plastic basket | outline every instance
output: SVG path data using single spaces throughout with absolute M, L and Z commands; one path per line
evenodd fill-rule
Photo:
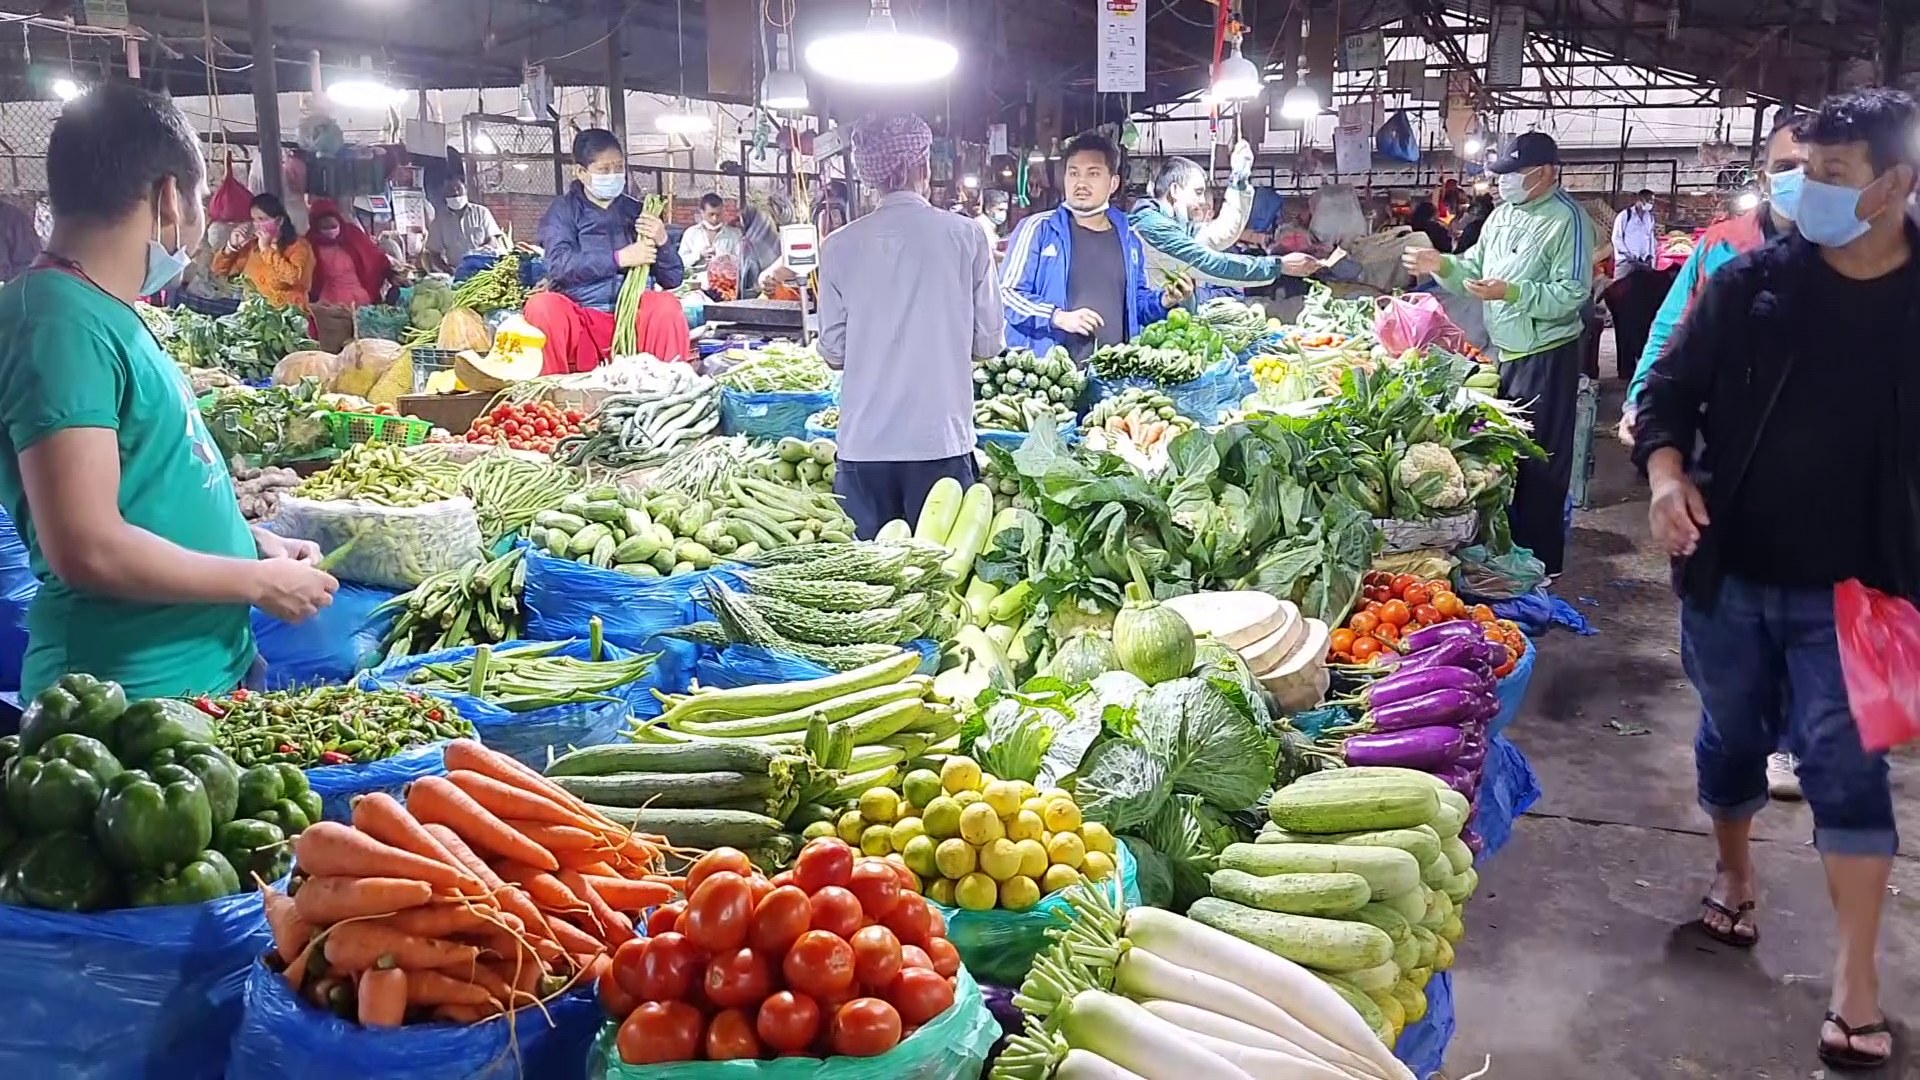
M 440 371 L 451 370 L 458 354 L 456 350 L 416 346 L 411 349 L 413 370 L 412 393 L 417 394 L 426 393 L 428 381 L 432 375 Z
M 404 447 L 424 443 L 431 432 L 433 426 L 427 422 L 407 417 L 351 412 L 332 412 L 328 417 L 333 433 L 336 448 L 344 450 L 354 445 L 369 442 L 381 442 Z

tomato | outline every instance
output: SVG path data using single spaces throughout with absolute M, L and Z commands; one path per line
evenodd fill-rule
M 945 918 L 937 908 L 930 904 L 928 906 L 929 926 L 928 932 L 929 936 L 935 936 L 944 937 L 948 936 L 948 930 Z
M 760 1040 L 755 1031 L 755 1023 L 748 1013 L 730 1008 L 715 1015 L 709 1025 L 705 1039 L 705 1059 L 712 1060 L 755 1059 L 761 1056 L 762 1050 Z
M 894 934 L 903 945 L 924 945 L 930 933 L 934 913 L 923 897 L 916 893 L 900 895 L 897 903 L 881 923 Z
M 1355 635 L 1367 635 L 1381 622 L 1375 614 L 1363 611 L 1352 616 L 1348 623 L 1348 628 L 1352 630 Z
M 684 901 L 678 901 L 657 907 L 646 919 L 646 932 L 651 938 L 674 930 L 678 918 L 685 908 Z
M 740 949 L 717 955 L 707 964 L 703 986 L 707 999 L 716 1005 L 726 1009 L 755 1007 L 773 990 L 773 977 L 765 957 L 747 948 Z
M 864 912 L 857 897 L 849 889 L 828 885 L 815 892 L 810 899 L 811 925 L 814 929 L 823 930 L 844 938 L 850 938 L 861 928 Z
M 894 870 L 901 883 L 902 892 L 922 893 L 922 884 L 918 875 L 911 870 L 906 864 L 902 854 L 895 852 L 885 856 L 883 861 Z
M 1397 574 L 1391 579 L 1390 588 L 1394 597 L 1403 597 L 1407 588 L 1417 583 L 1419 579 L 1410 574 Z
M 843 841 L 833 837 L 821 837 L 809 842 L 796 858 L 791 871 L 794 877 L 794 883 L 811 895 L 828 886 L 846 887 L 851 882 L 854 859 L 854 850 Z
M 1342 628 L 1333 631 L 1329 637 L 1329 646 L 1332 652 L 1339 654 L 1345 654 L 1349 652 L 1353 642 L 1358 637 L 1354 629 Z
M 1402 637 L 1402 628 L 1392 623 L 1383 623 L 1374 629 L 1373 636 L 1385 646 L 1399 642 Z
M 862 986 L 877 990 L 886 987 L 900 971 L 902 966 L 900 941 L 887 927 L 877 925 L 859 930 L 849 942 L 854 952 L 855 979 Z
M 853 869 L 849 888 L 858 900 L 865 914 L 876 919 L 883 919 L 901 900 L 901 880 L 892 866 L 879 858 L 866 858 L 858 861 Z
M 1384 602 L 1392 598 L 1391 590 L 1383 585 L 1375 587 L 1363 589 L 1363 594 L 1368 601 L 1377 602 Z
M 955 945 L 948 939 L 943 936 L 930 938 L 924 948 L 932 962 L 932 968 L 938 974 L 944 977 L 955 976 L 961 965 L 961 958 Z
M 568 409 L 565 414 L 566 420 L 571 424 L 577 425 L 583 422 L 584 416 L 582 412 L 576 409 Z
M 891 1050 L 901 1040 L 901 1016 L 889 1003 L 876 998 L 858 998 L 843 1005 L 835 1012 L 831 1026 L 831 1042 L 834 1053 L 852 1057 L 873 1057 Z
M 801 992 L 817 998 L 843 993 L 854 983 L 854 955 L 852 947 L 839 936 L 823 930 L 811 930 L 800 936 L 783 960 L 783 973 L 789 986 Z
M 745 878 L 751 877 L 757 872 L 746 855 L 735 848 L 721 847 L 707 852 L 695 861 L 687 872 L 684 893 L 689 897 L 693 896 L 703 882 L 714 873 L 728 871 Z
M 811 928 L 812 912 L 809 898 L 805 892 L 791 885 L 784 885 L 771 891 L 756 905 L 747 940 L 754 949 L 776 956 L 782 955 L 799 936 Z
M 595 981 L 598 1000 L 608 1016 L 616 1020 L 622 1020 L 636 1008 L 639 1002 L 636 996 L 628 991 L 618 980 L 614 965 L 610 962 L 603 965 Z
M 1483 623 L 1491 623 L 1495 621 L 1495 614 L 1489 606 L 1484 604 L 1476 604 L 1470 610 L 1471 618 L 1475 621 Z
M 1379 653 L 1382 648 L 1381 642 L 1370 636 L 1362 636 L 1355 639 L 1351 652 L 1355 660 L 1363 662 Z
M 749 876 L 748 881 L 753 902 L 755 906 L 774 890 L 768 878 L 756 872 Z
M 903 968 L 911 968 L 915 967 L 933 970 L 934 965 L 928 953 L 920 947 L 915 945 L 902 945 L 902 960 Z
M 1402 595 L 1402 598 L 1410 608 L 1431 602 L 1431 594 L 1427 587 L 1422 584 L 1416 583 L 1409 586 Z
M 620 1057 L 626 1064 L 648 1064 L 696 1060 L 701 1047 L 704 1020 L 697 1009 L 680 1001 L 644 1002 L 621 1024 L 617 1037 L 617 1046 Z
M 1400 600 L 1392 600 L 1384 604 L 1379 614 L 1382 623 L 1390 623 L 1397 626 L 1405 626 L 1411 619 L 1411 612 L 1407 604 Z
M 813 998 L 807 995 L 790 991 L 781 991 L 770 996 L 760 1006 L 756 1021 L 757 1034 L 768 1049 L 782 1053 L 804 1051 L 814 1042 L 820 1031 L 821 1010 Z
M 698 948 L 683 935 L 674 931 L 654 936 L 641 958 L 635 996 L 644 1001 L 683 1001 L 692 990 L 699 975 L 703 959 Z
M 1363 576 L 1363 581 L 1366 586 L 1390 586 L 1392 581 L 1392 574 L 1382 571 L 1369 571 Z
M 914 1025 L 927 1023 L 945 1011 L 954 1001 L 954 990 L 945 978 L 935 972 L 917 968 L 907 968 L 899 972 L 886 991 L 886 997 L 895 1007 L 905 1024 Z
M 1439 592 L 1434 594 L 1431 601 L 1436 610 L 1446 619 L 1458 619 L 1464 617 L 1466 609 L 1464 604 L 1457 595 L 1450 592 Z
M 649 938 L 636 938 L 622 943 L 613 955 L 609 963 L 609 968 L 613 980 L 624 993 L 636 1001 L 643 998 L 641 974 L 644 962 L 644 957 L 651 942 Z
M 739 948 L 745 943 L 753 910 L 752 890 L 745 878 L 730 871 L 719 871 L 709 875 L 691 895 L 687 907 L 687 935 L 694 944 L 711 955 Z

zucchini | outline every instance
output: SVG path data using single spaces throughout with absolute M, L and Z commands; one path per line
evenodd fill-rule
M 1431 906 L 1429 895 L 1432 891 L 1423 886 L 1418 886 L 1403 893 L 1386 898 L 1380 902 L 1398 913 L 1410 923 L 1423 920 Z
M 1341 978 L 1356 989 L 1371 995 L 1387 991 L 1401 979 L 1401 970 L 1390 961 L 1388 963 L 1369 968 L 1352 971 L 1342 974 Z
M 1354 872 L 1367 879 L 1372 887 L 1372 899 L 1381 900 L 1413 890 L 1421 883 L 1420 866 L 1411 855 L 1394 848 L 1362 847 L 1344 845 L 1262 844 L 1235 843 L 1224 849 L 1219 858 L 1219 868 L 1240 870 L 1260 876 L 1284 873 Z
M 1464 904 L 1477 891 L 1478 873 L 1470 867 L 1467 871 L 1450 879 L 1439 888 L 1457 905 Z
M 1418 960 L 1412 967 L 1431 967 L 1437 957 L 1437 947 L 1438 937 L 1431 931 L 1419 926 L 1410 927 L 1410 939 L 1415 942 L 1418 950 Z
M 899 682 L 913 673 L 920 664 L 921 656 L 917 650 L 903 649 L 897 655 L 824 678 L 785 683 L 751 685 L 727 690 L 705 690 L 679 699 L 660 717 L 669 727 L 688 720 L 715 720 L 748 718 L 815 705 L 857 691 Z
M 1416 924 L 1436 933 L 1444 925 L 1447 918 L 1453 914 L 1456 906 L 1443 890 L 1426 889 L 1427 909 L 1421 918 L 1413 920 Z
M 1371 887 L 1365 878 L 1353 873 L 1317 873 L 1283 874 L 1262 877 L 1231 869 L 1222 869 L 1208 876 L 1212 895 L 1261 910 L 1291 914 L 1319 916 L 1346 916 L 1366 906 Z
M 1453 874 L 1460 874 L 1473 867 L 1473 856 L 1470 848 L 1456 836 L 1448 838 L 1441 844 L 1441 850 L 1449 861 Z
M 1434 889 L 1444 888 L 1456 876 L 1448 859 L 1442 854 L 1436 854 L 1434 858 L 1421 865 L 1421 884 Z
M 593 809 L 617 824 L 635 831 L 664 837 L 676 847 L 711 849 L 719 847 L 734 847 L 744 850 L 768 844 L 783 834 L 783 823 L 764 815 L 747 811 L 646 808 L 642 809 L 597 805 L 589 805 Z
M 1426 824 L 1407 829 L 1398 829 L 1326 834 L 1296 833 L 1276 826 L 1257 838 L 1257 842 L 1331 843 L 1364 846 L 1394 847 L 1408 852 L 1423 866 L 1444 848 L 1439 834 Z
M 1391 938 L 1379 928 L 1363 923 L 1262 911 L 1213 897 L 1204 897 L 1194 902 L 1187 917 L 1262 947 L 1289 960 L 1324 971 L 1336 973 L 1375 967 L 1392 959 L 1394 948 Z
M 1396 910 L 1384 904 L 1375 903 L 1365 905 L 1351 914 L 1351 919 L 1372 925 L 1387 933 L 1396 946 L 1409 938 L 1412 924 Z
M 594 776 L 630 772 L 688 773 L 718 771 L 771 774 L 778 762 L 794 760 L 781 749 L 745 740 L 679 745 L 643 744 L 615 744 L 589 747 L 572 751 L 554 760 L 545 771 L 549 777 Z
M 1341 770 L 1339 781 L 1298 782 L 1279 789 L 1272 796 L 1268 808 L 1271 819 L 1282 828 L 1293 832 L 1326 833 L 1407 828 L 1430 822 L 1438 812 L 1439 798 L 1432 783 L 1395 777 L 1351 776 L 1352 770 Z
M 964 492 L 959 481 L 951 477 L 942 477 L 934 483 L 924 499 L 914 532 L 914 539 L 945 545 L 959 515 Z
M 1380 1007 L 1364 993 L 1342 979 L 1315 972 L 1322 980 L 1352 1006 L 1371 1030 L 1378 1034 L 1384 1034 L 1386 1030 L 1386 1023 Z

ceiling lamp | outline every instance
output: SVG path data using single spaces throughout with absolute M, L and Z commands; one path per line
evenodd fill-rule
M 788 36 L 781 32 L 777 37 L 775 66 L 764 79 L 761 94 L 761 104 L 768 109 L 787 111 L 803 111 L 809 106 L 809 92 L 803 77 L 793 69 Z
M 1743 192 L 1736 197 L 1733 204 L 1735 211 L 1746 212 L 1757 208 L 1761 200 L 1756 192 L 1750 190 Z
M 405 91 L 389 85 L 375 73 L 371 59 L 363 56 L 358 65 L 345 77 L 336 79 L 329 84 L 326 91 L 329 100 L 344 107 L 378 109 L 392 108 L 403 104 L 406 98 Z
M 1283 97 L 1281 105 L 1281 116 L 1286 119 L 1305 122 L 1316 118 L 1320 112 L 1320 102 L 1317 94 L 1311 87 L 1301 84 L 1289 89 Z
M 67 77 L 58 77 L 53 79 L 49 85 L 51 92 L 62 101 L 71 101 L 85 93 L 86 87 L 74 79 Z
M 711 130 L 713 125 L 711 117 L 703 113 L 692 112 L 688 101 L 682 97 L 675 109 L 660 114 L 656 119 L 656 128 L 661 132 L 672 135 L 689 135 L 703 133 Z
M 1224 102 L 1252 99 L 1260 93 L 1262 82 L 1260 74 L 1256 66 L 1242 55 L 1240 40 L 1236 35 L 1232 42 L 1230 54 L 1221 62 L 1210 92 L 1211 101 Z
M 1485 149 L 1483 141 L 1477 136 L 1468 136 L 1462 146 L 1462 151 L 1465 156 L 1472 157 L 1480 155 Z
M 898 85 L 935 81 L 948 76 L 957 65 L 958 53 L 952 44 L 927 35 L 903 33 L 896 27 L 888 0 L 872 0 L 872 9 L 864 30 L 837 33 L 815 40 L 805 48 L 807 64 L 822 75 L 851 82 L 881 85 Z

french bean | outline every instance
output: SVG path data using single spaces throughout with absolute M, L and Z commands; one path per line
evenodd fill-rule
M 617 700 L 608 692 L 643 678 L 651 669 L 658 655 L 646 654 L 625 659 L 596 661 L 553 655 L 560 643 L 496 651 L 483 644 L 472 658 L 445 663 L 423 665 L 408 676 L 408 684 L 430 691 L 465 693 L 513 712 L 522 712 L 565 705 Z

